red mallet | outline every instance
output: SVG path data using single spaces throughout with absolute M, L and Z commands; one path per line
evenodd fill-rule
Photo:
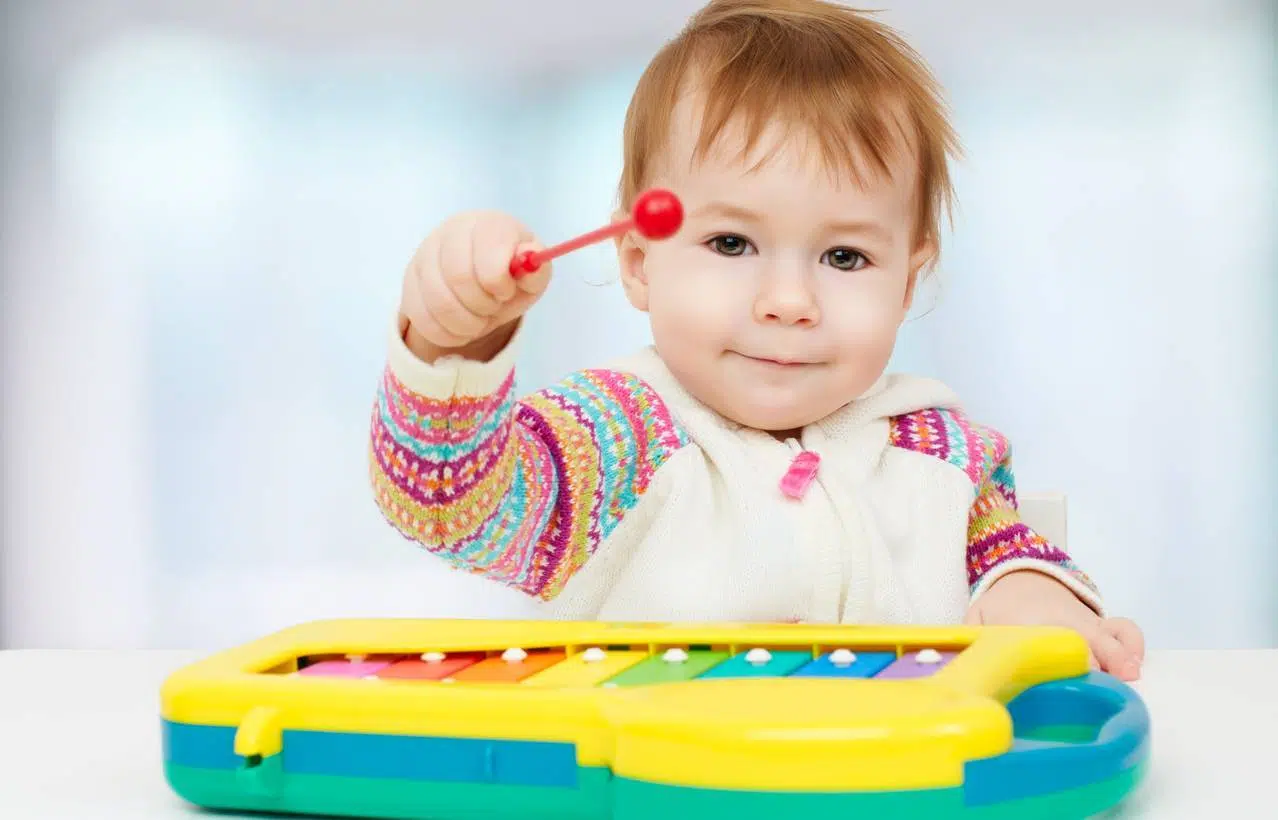
M 632 229 L 637 230 L 644 237 L 657 240 L 666 239 L 678 232 L 683 220 L 683 209 L 680 200 L 672 192 L 661 189 L 650 189 L 636 198 L 631 217 L 585 234 L 561 244 L 538 251 L 526 251 L 513 258 L 510 265 L 511 275 L 517 278 L 536 271 L 546 262 L 587 245 L 596 243 L 622 234 Z

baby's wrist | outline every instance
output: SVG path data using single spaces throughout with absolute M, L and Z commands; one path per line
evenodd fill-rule
M 430 341 L 417 331 L 407 317 L 401 315 L 400 320 L 401 337 L 405 344 L 415 357 L 427 364 L 433 364 L 443 357 L 458 357 L 477 362 L 489 362 L 502 352 L 510 342 L 519 324 L 518 320 L 513 321 L 459 347 L 443 347 Z

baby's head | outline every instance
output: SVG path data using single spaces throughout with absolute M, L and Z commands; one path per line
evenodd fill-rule
M 920 278 L 937 256 L 941 219 L 952 198 L 947 161 L 957 144 L 928 69 L 892 31 L 852 10 L 817 0 L 715 0 L 657 55 L 641 79 L 627 114 L 620 206 L 627 211 L 644 188 L 662 186 L 679 194 L 686 220 L 675 237 L 652 243 L 632 234 L 619 242 L 622 279 L 630 303 L 649 314 L 656 348 L 675 376 L 697 399 L 738 424 L 774 432 L 795 430 L 831 414 L 869 389 L 883 374 Z

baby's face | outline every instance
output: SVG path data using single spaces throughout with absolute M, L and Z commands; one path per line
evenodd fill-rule
M 824 418 L 864 393 L 884 372 L 912 298 L 917 271 L 932 253 L 916 244 L 914 230 L 916 170 L 909 156 L 897 162 L 891 178 L 864 172 L 865 185 L 823 167 L 818 150 L 799 135 L 765 134 L 752 156 L 740 158 L 740 138 L 726 132 L 717 149 L 699 161 L 692 160 L 700 122 L 686 110 L 676 114 L 670 143 L 651 184 L 673 190 L 682 199 L 686 219 L 677 235 L 664 241 L 625 241 L 621 247 L 623 278 L 631 304 L 649 313 L 656 348 L 675 376 L 700 401 L 736 423 L 773 432 L 790 432 Z M 768 153 L 773 154 L 761 167 L 753 168 Z

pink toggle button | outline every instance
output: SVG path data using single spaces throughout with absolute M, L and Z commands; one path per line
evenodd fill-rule
M 792 499 L 801 499 L 815 478 L 819 468 L 820 457 L 817 453 L 809 451 L 803 451 L 796 456 L 788 470 L 781 480 L 780 487 L 783 494 Z

